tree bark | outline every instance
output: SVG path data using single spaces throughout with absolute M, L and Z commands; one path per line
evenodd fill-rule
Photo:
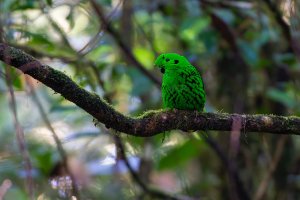
M 0 60 L 7 64 L 16 68 L 38 80 L 81 108 L 91 115 L 101 123 L 105 124 L 106 127 L 115 129 L 117 131 L 127 134 L 140 137 L 149 137 L 163 132 L 177 129 L 184 131 L 210 130 L 229 131 L 232 129 L 232 122 L 238 118 L 241 119 L 241 132 L 262 132 L 278 134 L 300 134 L 300 118 L 295 116 L 257 115 L 218 113 L 202 113 L 195 111 L 169 110 L 167 111 L 149 111 L 138 117 L 132 117 L 126 116 L 115 110 L 112 106 L 107 103 L 96 94 L 87 91 L 78 85 L 69 77 L 63 73 L 48 66 L 43 64 L 33 57 L 16 48 L 0 43 Z

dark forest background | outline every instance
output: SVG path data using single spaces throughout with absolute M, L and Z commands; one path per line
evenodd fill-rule
M 207 94 L 206 112 L 288 115 L 300 116 L 300 15 L 300 2 L 295 0 L 234 1 L 230 0 L 145 0 L 90 0 L 0 0 L 0 39 L 7 44 L 21 49 L 45 63 L 65 73 L 82 87 L 99 95 L 121 112 L 133 116 L 141 115 L 146 111 L 162 108 L 160 85 L 161 74 L 153 65 L 155 59 L 160 53 L 175 52 L 186 56 L 202 74 Z M 72 195 L 79 199 L 285 199 L 300 199 L 300 136 L 261 133 L 204 131 L 198 134 L 178 131 L 171 131 L 148 138 L 131 137 L 108 129 L 79 108 L 34 79 L 0 63 L 0 185 L 0 198 L 9 199 L 71 199 Z

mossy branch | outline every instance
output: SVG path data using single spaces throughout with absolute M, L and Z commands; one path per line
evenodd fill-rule
M 219 113 L 201 113 L 194 111 L 181 111 L 177 110 L 171 111 L 161 111 L 149 112 L 137 118 L 126 116 L 117 111 L 108 104 L 96 94 L 88 92 L 75 83 L 73 80 L 63 73 L 48 66 L 43 64 L 33 57 L 20 50 L 5 44 L 0 43 L 0 60 L 7 64 L 16 68 L 38 80 L 81 108 L 87 112 L 100 122 L 106 126 L 127 134 L 142 137 L 149 137 L 167 131 L 177 129 L 185 131 L 192 130 L 208 130 L 231 131 L 233 122 L 237 119 L 241 121 L 241 131 L 246 132 L 264 132 L 282 134 L 300 134 L 300 118 L 293 116 L 288 117 L 271 115 L 246 115 Z

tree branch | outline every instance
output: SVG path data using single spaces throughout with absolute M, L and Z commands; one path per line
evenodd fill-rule
M 261 200 L 266 198 L 266 196 L 267 190 L 270 185 L 270 180 L 271 182 L 272 177 L 275 172 L 282 157 L 283 151 L 284 153 L 285 146 L 288 140 L 288 136 L 286 135 L 284 135 L 280 137 L 277 143 L 275 152 L 270 164 L 266 173 L 264 173 L 264 176 L 262 180 L 258 186 L 255 194 L 253 199 L 256 200 Z
M 287 22 L 285 22 L 282 15 L 280 10 L 275 3 L 274 3 L 270 0 L 264 0 L 265 4 L 267 5 L 269 9 L 272 13 L 279 26 L 281 27 L 281 32 L 282 30 L 283 35 L 287 41 L 289 45 L 290 51 L 291 49 L 297 58 L 300 59 L 300 48 L 298 45 L 298 41 L 295 40 L 291 32 L 290 27 Z
M 130 173 L 133 180 L 140 186 L 142 190 L 150 196 L 157 199 L 180 200 L 192 200 L 195 198 L 184 196 L 176 196 L 169 194 L 165 193 L 162 191 L 150 187 L 142 181 L 138 174 L 132 167 L 126 156 L 125 149 L 125 148 L 120 137 L 116 136 L 114 138 L 116 144 L 119 148 L 118 147 L 118 151 L 120 154 L 121 158 L 124 162 Z
M 47 116 L 46 112 L 43 107 L 41 102 L 40 101 L 32 84 L 29 79 L 26 79 L 27 84 L 29 87 L 29 91 L 35 103 L 36 104 L 42 119 L 52 134 L 54 140 L 56 144 L 56 146 L 61 158 L 62 165 L 67 174 L 70 176 L 72 187 L 72 192 L 75 197 L 79 200 L 81 199 L 79 189 L 77 185 L 75 176 L 74 175 L 69 168 L 70 168 L 68 165 L 68 160 L 67 155 L 61 142 L 56 132 L 51 124 L 51 123 Z
M 90 0 L 92 6 L 100 22 L 102 22 L 103 25 L 105 30 L 114 38 L 117 44 L 122 51 L 126 56 L 132 65 L 133 64 L 139 70 L 144 74 L 152 81 L 158 86 L 162 85 L 161 84 L 161 81 L 155 76 L 146 69 L 145 68 L 136 58 L 132 52 L 132 51 L 126 44 L 122 39 L 118 33 L 113 27 L 103 14 L 102 7 L 93 0 Z
M 185 131 L 192 130 L 214 130 L 231 131 L 233 119 L 237 117 L 241 118 L 241 131 L 248 132 L 265 132 L 277 134 L 300 134 L 300 118 L 295 116 L 290 117 L 270 115 L 244 115 L 220 113 L 201 113 L 194 111 L 181 111 L 177 110 L 169 111 L 155 111 L 149 112 L 137 118 L 126 116 L 115 110 L 107 103 L 96 94 L 87 91 L 79 86 L 63 73 L 39 62 L 38 60 L 22 51 L 4 44 L 0 43 L 0 58 L 3 62 L 16 68 L 38 80 L 81 108 L 90 114 L 96 119 L 108 127 L 130 135 L 142 137 L 149 137 L 160 133 L 166 131 L 177 129 Z

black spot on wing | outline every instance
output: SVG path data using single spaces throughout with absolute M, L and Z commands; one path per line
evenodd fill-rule
M 179 62 L 179 60 L 174 60 L 174 64 L 178 64 Z

